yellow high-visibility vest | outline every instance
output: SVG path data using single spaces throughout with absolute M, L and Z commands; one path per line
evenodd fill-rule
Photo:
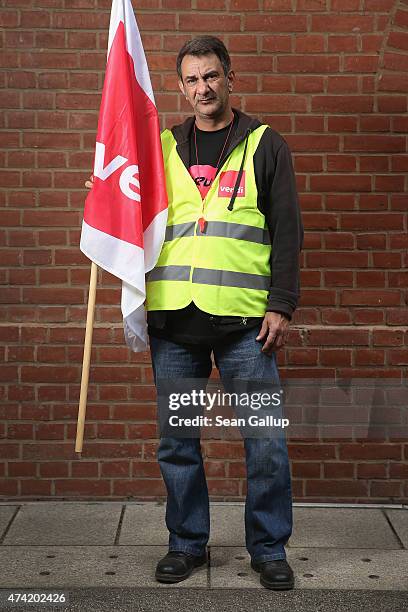
M 170 130 L 165 130 L 161 135 L 169 206 L 165 240 L 156 266 L 146 277 L 146 310 L 175 310 L 183 308 L 193 301 L 199 309 L 211 314 L 229 316 L 264 316 L 271 279 L 270 259 L 271 253 L 270 237 L 265 217 L 257 207 L 257 189 L 253 162 L 253 158 L 260 140 L 267 126 L 263 125 L 248 133 L 246 139 L 236 146 L 218 172 L 203 203 L 199 190 L 176 150 L 176 141 Z M 204 217 L 206 223 L 202 231 L 198 220 Z M 241 182 L 236 183 L 241 168 Z M 236 196 L 231 203 L 235 186 Z

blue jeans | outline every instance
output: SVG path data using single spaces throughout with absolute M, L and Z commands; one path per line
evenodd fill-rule
M 253 561 L 260 562 L 286 558 L 285 546 L 291 534 L 293 522 L 291 478 L 286 441 L 284 434 L 270 438 L 244 438 L 247 473 L 247 491 L 245 509 L 245 524 L 246 546 Z M 202 555 L 209 539 L 210 525 L 208 492 L 199 439 L 163 437 L 160 441 L 157 456 L 160 468 L 167 490 L 166 524 L 169 531 L 169 550 L 186 552 L 195 555 Z M 268 380 L 280 385 L 275 353 L 270 357 L 261 352 L 262 343 L 255 340 L 259 332 L 259 326 L 245 331 L 232 341 L 210 347 L 180 344 L 150 336 L 150 346 L 153 369 L 156 385 L 160 379 L 195 378 L 208 379 L 212 369 L 211 350 L 221 379 Z

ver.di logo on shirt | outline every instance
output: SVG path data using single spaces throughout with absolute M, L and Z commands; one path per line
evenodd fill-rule
M 238 174 L 238 171 L 234 171 L 226 171 L 221 173 L 220 177 L 218 193 L 218 197 L 231 197 L 233 193 Z M 237 193 L 237 197 L 245 197 L 245 169 L 242 174 L 241 180 L 238 189 Z

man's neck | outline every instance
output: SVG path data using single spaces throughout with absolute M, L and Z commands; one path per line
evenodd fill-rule
M 230 107 L 222 117 L 214 118 L 205 118 L 195 115 L 195 121 L 197 128 L 203 131 L 214 131 L 219 130 L 229 125 L 234 118 L 234 113 Z

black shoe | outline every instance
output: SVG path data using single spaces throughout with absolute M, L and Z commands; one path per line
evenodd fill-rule
M 207 552 L 200 556 L 193 555 L 183 552 L 169 551 L 166 556 L 159 561 L 156 568 L 155 577 L 158 582 L 173 583 L 182 581 L 189 577 L 195 567 L 201 566 L 207 562 Z
M 256 572 L 260 573 L 260 584 L 266 588 L 276 590 L 286 590 L 293 589 L 294 585 L 294 574 L 286 559 L 278 559 L 280 560 L 275 560 L 257 563 L 251 560 L 251 566 Z

